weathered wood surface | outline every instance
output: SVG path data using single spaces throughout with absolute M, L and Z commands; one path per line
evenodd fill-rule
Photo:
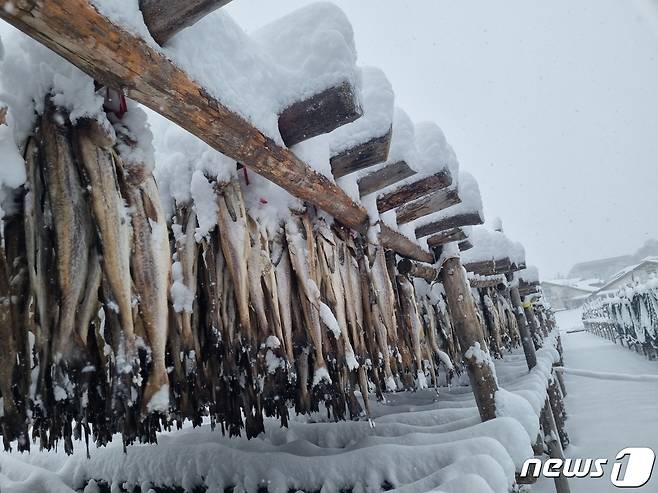
M 354 121 L 362 116 L 362 110 L 359 104 L 353 88 L 347 81 L 338 86 L 329 88 L 305 100 L 296 102 L 282 111 L 278 121 L 279 130 L 284 142 L 288 147 L 320 135 L 328 133 L 343 125 Z
M 378 170 L 363 177 L 358 180 L 359 192 L 361 197 L 368 195 L 416 174 L 416 171 L 410 168 L 408 164 L 404 161 L 398 161 L 398 162 L 390 164 Z
M 496 277 L 483 276 L 482 278 L 477 279 L 469 278 L 469 284 L 474 288 L 479 288 L 498 287 L 502 284 L 504 287 L 505 283 L 500 278 Z
M 548 450 L 548 454 L 551 459 L 556 459 L 565 460 L 563 449 L 558 437 L 559 435 L 554 415 L 548 397 L 540 415 L 540 423 L 544 432 L 546 446 Z M 561 472 L 554 480 L 556 493 L 570 493 L 570 489 L 568 479 Z
M 447 305 L 453 321 L 454 332 L 457 336 L 464 355 L 464 359 L 480 416 L 483 421 L 496 418 L 495 394 L 498 388 L 490 363 L 472 353 L 467 357 L 468 349 L 479 343 L 482 350 L 486 350 L 486 344 L 482 338 L 473 297 L 471 293 L 465 270 L 462 266 L 459 258 L 454 257 L 446 260 L 441 270 L 441 279 L 446 293 Z
M 230 110 L 164 56 L 153 49 L 145 42 L 102 16 L 85 0 L 65 0 L 42 2 L 27 0 L 0 0 L 0 17 L 59 54 L 104 85 L 123 89 L 129 97 L 151 108 L 203 140 L 217 150 L 248 167 L 287 190 L 293 195 L 314 205 L 332 215 L 340 222 L 362 232 L 367 227 L 367 212 L 363 207 L 351 200 L 343 190 L 295 156 L 291 151 L 278 145 L 243 118 Z
M 388 133 L 356 146 L 330 158 L 332 173 L 335 178 L 340 178 L 349 174 L 386 161 L 388 157 L 392 133 L 392 128 Z
M 432 236 L 427 240 L 428 246 L 432 247 L 436 247 L 455 241 L 461 241 L 466 239 L 466 235 L 461 228 L 454 228 L 449 230 L 443 231 L 437 234 Z
M 465 270 L 484 276 L 490 276 L 500 274 L 510 273 L 512 264 L 509 258 L 502 258 L 500 259 L 473 262 L 464 264 Z
M 0 106 L 0 125 L 2 125 L 6 123 L 6 121 L 7 107 Z
M 146 25 L 156 42 L 162 45 L 178 32 L 192 25 L 211 12 L 229 3 L 232 0 L 139 0 L 139 6 Z
M 473 246 L 473 245 L 469 239 L 468 238 L 464 240 L 463 240 L 458 243 L 458 247 L 460 251 L 466 251 L 474 247 Z
M 397 265 L 397 269 L 400 274 L 424 279 L 429 282 L 434 282 L 438 279 L 440 272 L 437 268 L 431 265 L 415 262 L 406 258 L 400 260 Z
M 404 257 L 428 263 L 434 262 L 434 255 L 431 253 L 424 250 L 421 246 L 399 233 L 393 230 L 386 225 L 380 222 L 380 238 L 382 243 L 385 248 L 392 250 Z
M 427 236 L 443 231 L 465 226 L 476 225 L 483 224 L 483 220 L 479 213 L 466 213 L 464 214 L 460 214 L 429 223 L 425 225 L 418 227 L 415 231 L 417 238 L 421 238 Z
M 396 210 L 396 214 L 398 224 L 405 224 L 425 216 L 442 210 L 461 202 L 458 192 L 455 188 L 450 188 L 432 192 L 412 202 L 405 204 Z
M 441 170 L 440 172 L 399 187 L 391 191 L 384 194 L 377 198 L 377 206 L 380 213 L 383 213 L 401 206 L 406 203 L 413 201 L 429 193 L 446 188 L 452 183 L 452 178 L 448 170 Z

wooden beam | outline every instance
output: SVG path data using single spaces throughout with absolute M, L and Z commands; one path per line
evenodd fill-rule
M 391 128 L 387 134 L 370 140 L 340 153 L 330 158 L 331 167 L 334 178 L 340 178 L 349 174 L 386 161 L 387 160 L 390 147 L 392 132 Z
M 463 214 L 460 214 L 429 223 L 425 225 L 418 227 L 415 231 L 417 238 L 421 238 L 430 235 L 444 231 L 460 227 L 472 225 L 478 225 L 483 224 L 483 220 L 479 213 L 467 213 Z
M 458 247 L 460 251 L 466 251 L 472 248 L 473 248 L 473 243 L 472 245 L 471 241 L 467 238 L 458 243 Z
M 503 258 L 499 259 L 494 259 L 483 261 L 465 263 L 464 266 L 466 270 L 483 276 L 490 276 L 509 273 L 512 269 L 512 265 L 509 258 Z
M 211 12 L 229 3 L 232 0 L 139 0 L 139 7 L 141 11 L 146 25 L 155 41 L 162 45 L 178 32 L 192 25 Z
M 455 188 L 449 188 L 436 191 L 426 195 L 412 202 L 406 204 L 397 209 L 397 224 L 405 224 L 419 218 L 439 211 L 461 202 L 458 192 Z
M 361 197 L 368 195 L 416 174 L 416 171 L 410 168 L 405 161 L 398 161 L 398 162 L 390 164 L 378 170 L 363 177 L 358 180 L 359 192 Z
M 0 106 L 0 125 L 4 125 L 6 122 L 7 107 L 3 106 Z
M 327 89 L 304 100 L 296 102 L 282 111 L 278 121 L 279 130 L 285 144 L 289 147 L 301 142 L 323 134 L 329 133 L 339 127 L 355 120 L 362 116 L 362 111 L 354 90 L 350 83 L 344 82 L 338 86 Z
M 399 261 L 397 265 L 397 269 L 400 274 L 424 279 L 429 282 L 434 282 L 439 278 L 440 270 L 431 265 L 415 262 L 409 259 L 405 258 Z
M 427 242 L 429 247 L 433 248 L 438 247 L 450 242 L 457 241 L 461 241 L 467 238 L 466 234 L 465 234 L 461 228 L 455 228 L 444 231 L 442 231 L 428 238 Z
M 363 232 L 368 224 L 366 210 L 349 198 L 343 190 L 295 156 L 292 152 L 273 141 L 240 116 L 230 110 L 163 55 L 149 46 L 146 42 L 113 23 L 96 11 L 87 0 L 66 0 L 35 2 L 31 0 L 0 0 L 0 17 L 62 56 L 103 85 L 123 89 L 129 97 L 145 105 L 181 126 L 217 150 L 252 169 L 297 197 L 333 215 L 339 222 Z
M 502 284 L 504 286 L 506 281 L 497 276 L 482 276 L 477 279 L 469 278 L 469 284 L 474 288 L 480 288 L 497 287 Z
M 380 214 L 401 206 L 406 203 L 417 199 L 429 193 L 446 188 L 453 182 L 449 170 L 445 169 L 434 174 L 405 185 L 399 187 L 378 197 L 377 202 L 377 206 Z
M 403 235 L 393 230 L 386 225 L 380 222 L 380 238 L 383 246 L 386 248 L 394 251 L 401 256 L 416 260 L 423 262 L 430 263 L 434 262 L 434 255 L 431 253 L 426 251 L 419 245 Z

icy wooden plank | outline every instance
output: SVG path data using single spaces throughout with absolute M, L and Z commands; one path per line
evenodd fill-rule
M 144 21 L 154 39 L 161 45 L 165 43 L 178 32 L 187 27 L 194 24 L 206 15 L 230 2 L 232 0 L 139 0 L 139 6 L 143 15 Z
M 401 206 L 406 203 L 417 199 L 431 192 L 434 192 L 448 187 L 452 182 L 452 177 L 449 169 L 442 169 L 441 171 L 411 183 L 403 185 L 389 192 L 382 194 L 377 200 L 377 206 L 380 214 Z
M 358 145 L 335 156 L 331 157 L 330 161 L 333 177 L 340 178 L 349 174 L 386 161 L 389 150 L 391 138 L 391 129 L 387 134 Z
M 453 241 L 460 241 L 465 240 L 467 236 L 461 228 L 455 228 L 444 231 L 432 236 L 427 240 L 428 246 L 433 247 L 437 247 Z
M 181 126 L 227 156 L 245 165 L 285 189 L 293 195 L 323 209 L 345 225 L 364 231 L 367 219 L 367 211 L 349 198 L 347 194 L 324 176 L 315 171 L 289 151 L 266 136 L 243 118 L 229 109 L 164 56 L 139 38 L 102 16 L 85 0 L 68 0 L 35 3 L 28 0 L 0 0 L 0 17 L 51 49 L 104 85 L 123 88 L 129 97 L 145 105 Z
M 416 174 L 416 171 L 410 168 L 408 164 L 404 161 L 399 161 L 388 165 L 376 171 L 365 176 L 358 180 L 359 192 L 361 197 L 368 195 Z
M 384 247 L 391 250 L 404 257 L 423 262 L 430 263 L 434 262 L 434 255 L 431 253 L 426 251 L 419 245 L 406 237 L 380 222 L 381 231 L 380 236 L 381 241 Z
M 430 235 L 443 231 L 449 230 L 465 226 L 483 224 L 483 219 L 479 213 L 472 212 L 474 213 L 466 213 L 444 218 L 424 225 L 417 228 L 415 231 L 417 238 L 421 238 Z
M 279 130 L 284 142 L 288 147 L 317 136 L 331 132 L 341 126 L 354 121 L 361 116 L 362 112 L 352 86 L 347 81 L 339 86 L 327 89 L 302 101 L 295 102 L 280 113 L 278 122 Z
M 442 210 L 461 202 L 458 192 L 454 187 L 449 189 L 444 189 L 428 194 L 413 202 L 403 205 L 396 211 L 397 221 L 399 225 L 408 223 L 422 217 Z

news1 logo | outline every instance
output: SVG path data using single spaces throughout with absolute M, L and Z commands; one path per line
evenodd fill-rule
M 521 473 L 521 477 L 532 477 L 537 478 L 541 475 L 548 478 L 554 478 L 562 475 L 568 478 L 581 478 L 585 477 L 600 478 L 605 475 L 605 467 L 608 463 L 608 459 L 597 459 L 585 458 L 569 459 L 550 458 L 543 462 L 537 458 L 532 458 L 525 461 Z M 629 447 L 622 450 L 617 454 L 610 473 L 610 480 L 615 487 L 622 488 L 638 488 L 643 486 L 650 480 L 655 462 L 655 453 L 651 448 L 643 447 Z

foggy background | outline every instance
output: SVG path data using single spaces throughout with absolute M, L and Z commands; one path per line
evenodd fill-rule
M 458 156 L 462 168 L 473 173 L 480 184 L 487 220 L 501 216 L 507 234 L 525 245 L 529 264 L 537 265 L 544 280 L 567 272 L 575 262 L 633 253 L 648 239 L 658 236 L 658 0 L 509 0 L 493 2 L 488 0 L 332 0 L 344 10 L 353 24 L 361 65 L 375 65 L 385 70 L 396 92 L 396 102 L 416 121 L 431 120 L 440 125 Z M 307 0 L 234 0 L 225 8 L 247 32 L 312 1 Z M 12 30 L 0 21 L 0 36 Z
M 480 184 L 487 220 L 501 216 L 506 233 L 526 246 L 528 262 L 537 265 L 544 280 L 568 271 L 574 262 L 633 253 L 649 238 L 658 236 L 658 11 L 653 0 L 464 1 L 432 0 L 331 0 L 345 11 L 354 27 L 360 64 L 379 66 L 386 72 L 396 92 L 396 101 L 415 121 L 432 120 L 441 126 L 457 154 L 462 168 L 473 173 Z M 306 0 L 236 0 L 225 8 L 247 32 L 310 2 Z

